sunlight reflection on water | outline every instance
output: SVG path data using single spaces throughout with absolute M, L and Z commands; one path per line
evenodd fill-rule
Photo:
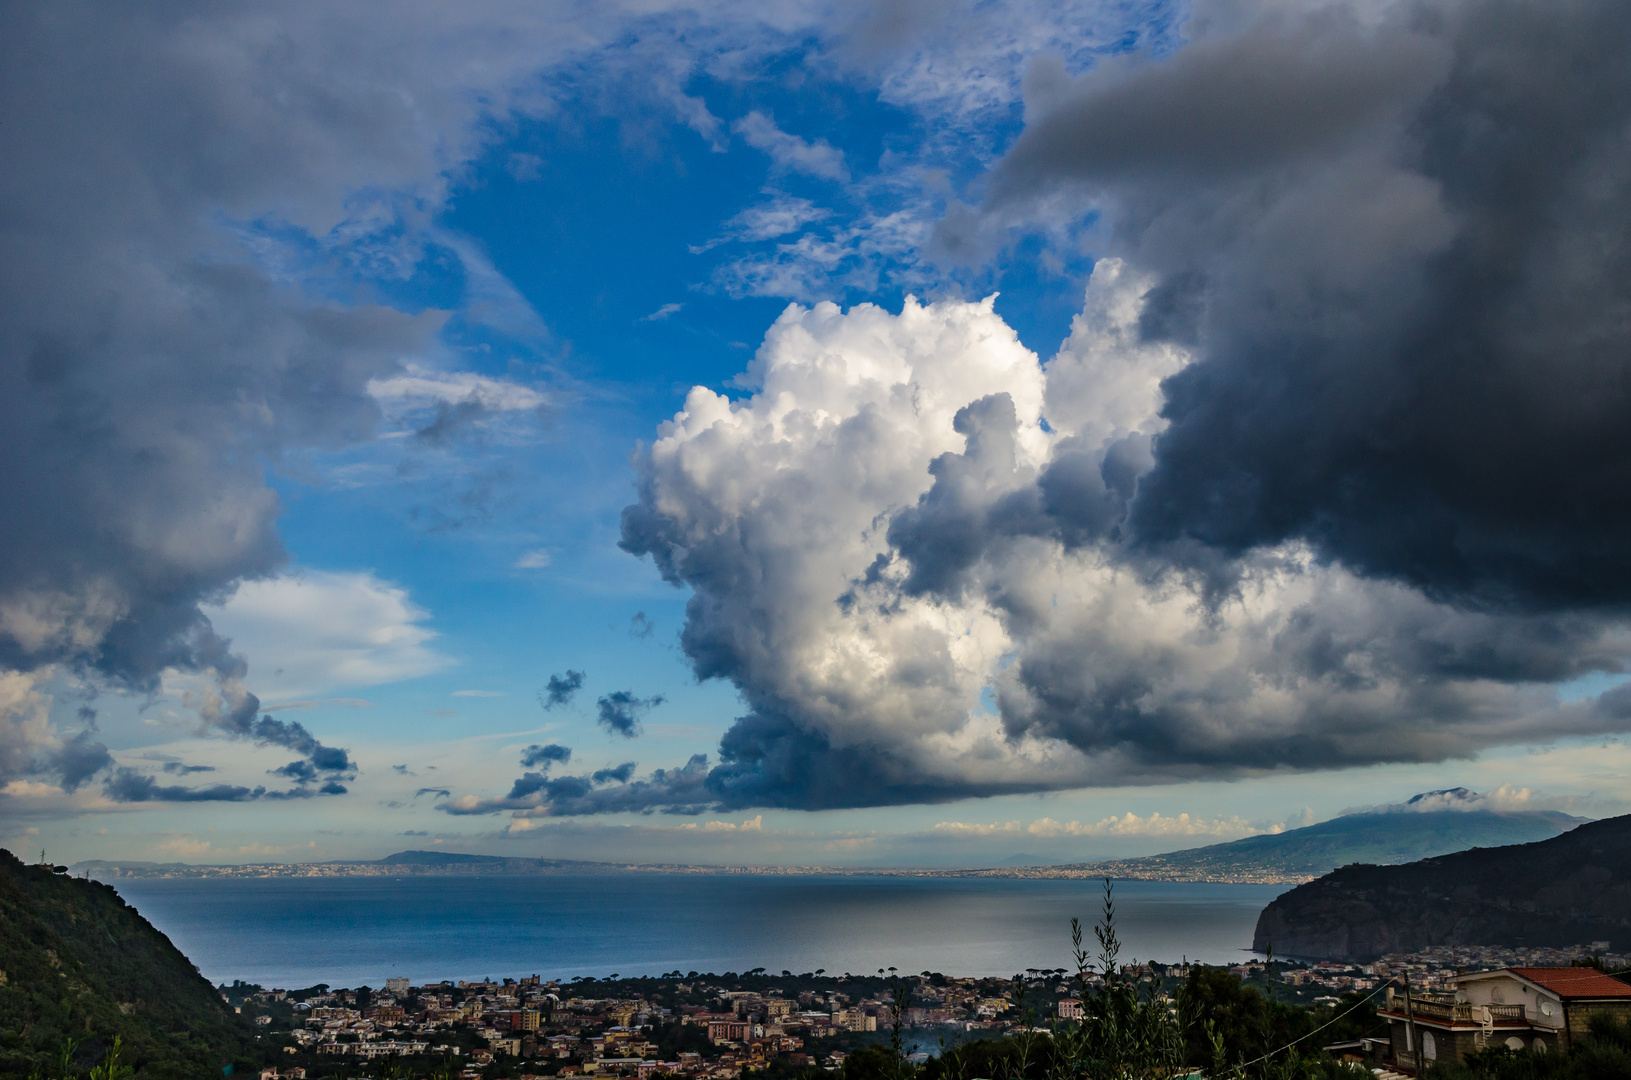
M 1100 884 L 1090 881 L 832 876 L 749 876 L 627 873 L 582 875 L 130 880 L 115 883 L 121 894 L 166 934 L 214 982 L 242 980 L 278 987 L 379 985 L 390 974 L 425 981 L 523 975 L 657 974 L 668 970 L 725 972 L 763 966 L 773 971 L 872 972 L 881 967 L 964 975 L 1011 975 L 1026 968 L 1069 966 L 1069 917 L 1091 926 L 1100 906 Z M 1123 960 L 1236 962 L 1246 954 L 1259 910 L 1288 887 L 1123 881 L 1115 886 Z

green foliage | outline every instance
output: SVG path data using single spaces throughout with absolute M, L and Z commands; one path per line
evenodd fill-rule
M 1185 1061 L 1216 1075 L 1240 1063 L 1254 1061 L 1293 1043 L 1293 1052 L 1277 1059 L 1282 1068 L 1287 1061 L 1302 1062 L 1307 1070 L 1315 1067 L 1313 1036 L 1317 1031 L 1319 1045 L 1348 1040 L 1375 1033 L 1381 1028 L 1374 1005 L 1361 995 L 1349 993 L 1337 1004 L 1310 1010 L 1266 999 L 1258 990 L 1221 968 L 1192 967 L 1178 996 L 1185 1047 Z
M 1564 1053 L 1537 1054 L 1529 1049 L 1515 1052 L 1503 1047 L 1492 1047 L 1470 1055 L 1465 1062 L 1436 1065 L 1428 1070 L 1427 1080 L 1623 1080 L 1631 1075 L 1631 1022 L 1619 1022 L 1605 1014 L 1591 1018 L 1587 1036 Z
M 942 1047 L 942 1052 L 927 1062 L 920 1072 L 919 1080 L 971 1080 L 994 1077 L 1006 1071 L 1005 1064 L 1017 1054 L 1017 1048 L 1010 1039 L 978 1039 L 950 1047 Z
M 655 1025 L 648 1039 L 656 1044 L 658 1059 L 665 1061 L 675 1061 L 681 1052 L 694 1052 L 706 1056 L 714 1053 L 713 1046 L 707 1035 L 706 1026 L 673 1022 Z
M 122 1039 L 116 1036 L 102 1063 L 95 1066 L 90 1070 L 89 1080 L 126 1080 L 134 1074 L 134 1069 L 121 1061 L 122 1051 Z
M 849 1054 L 842 1065 L 843 1080 L 895 1080 L 900 1060 L 891 1048 L 880 1046 L 868 1046 Z
M 1113 882 L 1105 880 L 1101 916 L 1093 931 L 1099 946 L 1097 971 L 1102 984 L 1096 992 L 1088 993 L 1087 959 L 1081 943 L 1079 922 L 1072 920 L 1073 956 L 1077 965 L 1076 979 L 1084 1010 L 1084 1019 L 1078 1026 L 1056 1028 L 1053 1035 L 1051 1080 L 1071 1080 L 1075 1077 L 1090 1077 L 1094 1080 L 1131 1080 L 1138 1077 L 1171 1075 L 1183 1062 L 1184 1044 L 1173 1006 L 1156 979 L 1130 978 L 1119 964 L 1120 942 L 1116 931 Z
M 72 878 L 50 865 L 27 865 L 0 848 L 0 1022 L 0 1077 L 79 1078 L 92 1071 L 97 1080 L 149 1080 L 220 1075 L 221 1064 L 240 1055 L 253 1037 L 245 1024 L 225 1007 L 219 995 L 179 951 L 105 884 Z
M 1240 978 L 1223 969 L 1196 966 L 1191 968 L 1181 993 L 1184 1009 L 1184 1030 L 1187 1061 L 1192 1064 L 1213 1066 L 1218 1059 L 1233 1063 L 1255 1059 L 1276 1046 L 1283 1045 L 1302 1032 L 1276 1031 L 1268 1002 L 1253 988 L 1244 986 Z

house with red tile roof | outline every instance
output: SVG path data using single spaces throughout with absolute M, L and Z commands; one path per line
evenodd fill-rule
M 1631 985 L 1591 968 L 1514 967 L 1459 975 L 1454 993 L 1403 993 L 1391 988 L 1380 1014 L 1391 1022 L 1391 1065 L 1413 1075 L 1437 1062 L 1459 1061 L 1475 1050 L 1498 1045 L 1544 1053 L 1562 1050 L 1586 1035 L 1591 1016 L 1606 1012 L 1621 1020 L 1631 1019 Z

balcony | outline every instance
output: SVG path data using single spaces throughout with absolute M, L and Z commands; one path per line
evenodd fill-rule
M 1431 997 L 1413 994 L 1409 998 L 1409 1013 L 1407 1013 L 1405 995 L 1399 994 L 1394 996 L 1386 1011 L 1395 1016 L 1402 1018 L 1412 1014 L 1416 1020 L 1451 1025 L 1481 1026 L 1485 1023 L 1484 1012 L 1488 1008 L 1490 1022 L 1495 1026 L 1527 1025 L 1525 1007 L 1520 1004 L 1494 1004 L 1486 1006 L 1473 1005 L 1454 1001 L 1442 996 Z

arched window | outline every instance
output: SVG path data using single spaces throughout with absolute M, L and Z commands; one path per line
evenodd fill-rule
M 1425 1060 L 1430 1061 L 1436 1061 L 1436 1040 L 1434 1034 L 1430 1031 L 1424 1031 L 1422 1034 L 1422 1049 Z
M 1520 1051 L 1524 1048 L 1524 1044 L 1523 1040 L 1515 1036 L 1510 1036 L 1505 1041 L 1505 1045 L 1509 1050 L 1516 1051 Z

